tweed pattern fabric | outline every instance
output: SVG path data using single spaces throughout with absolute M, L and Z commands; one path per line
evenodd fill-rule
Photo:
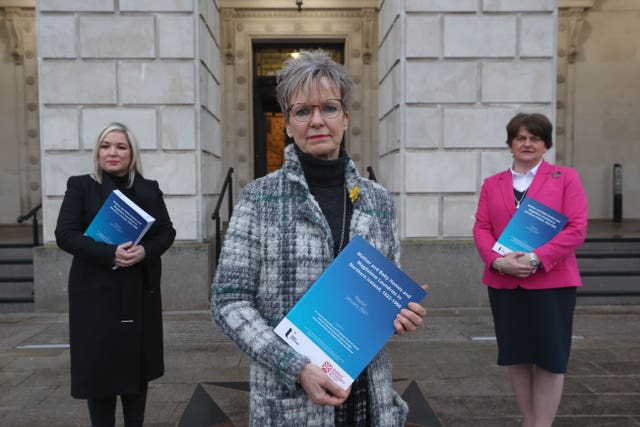
M 252 360 L 250 371 L 250 426 L 334 426 L 334 409 L 330 406 L 322 406 L 311 403 L 297 381 L 300 371 L 309 360 L 292 349 L 272 330 L 333 260 L 333 240 L 329 226 L 318 204 L 310 193 L 302 168 L 292 145 L 285 148 L 285 162 L 281 169 L 254 181 L 242 190 L 227 231 L 211 292 L 211 317 L 222 329 Z M 395 263 L 399 262 L 399 242 L 393 199 L 383 187 L 360 176 L 350 158 L 345 165 L 345 180 L 348 190 L 358 186 L 360 194 L 353 204 L 354 209 L 349 232 L 351 237 L 359 234 Z M 370 410 L 372 425 L 394 427 L 403 425 L 408 411 L 407 405 L 392 388 L 391 367 L 387 351 L 383 348 L 367 367 Z

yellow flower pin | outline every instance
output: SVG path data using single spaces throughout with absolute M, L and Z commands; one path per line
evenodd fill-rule
M 352 203 L 359 197 L 360 191 L 359 187 L 357 185 L 349 190 L 349 197 Z

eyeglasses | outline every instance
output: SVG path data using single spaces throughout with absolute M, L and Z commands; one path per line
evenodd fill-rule
M 515 142 L 523 143 L 527 141 L 528 140 L 532 143 L 538 143 L 542 141 L 543 140 L 539 137 L 534 135 L 530 137 L 528 137 L 523 135 L 519 135 L 514 138 Z
M 315 105 L 306 103 L 297 103 L 289 106 L 288 110 L 296 121 L 301 122 L 306 122 L 310 120 L 313 114 L 314 108 L 317 108 L 324 119 L 332 119 L 337 117 L 343 109 L 342 100 L 338 99 L 329 99 L 319 104 Z

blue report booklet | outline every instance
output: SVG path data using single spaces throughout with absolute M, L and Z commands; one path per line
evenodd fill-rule
M 84 234 L 92 238 L 97 241 L 117 245 L 130 241 L 132 241 L 134 245 L 138 243 L 153 223 L 155 219 L 136 204 L 119 190 L 114 190 L 105 201 L 87 229 Z
M 567 222 L 567 217 L 543 204 L 533 199 L 526 197 L 511 219 L 494 245 L 492 249 L 502 255 L 515 251 L 530 252 L 548 242 L 559 233 Z
M 312 363 L 320 367 L 332 380 L 346 390 L 395 332 L 393 321 L 402 308 L 406 308 L 409 302 L 420 302 L 426 294 L 425 290 L 360 236 L 356 235 L 314 283 L 282 321 L 275 327 L 275 332 L 298 352 L 310 358 Z

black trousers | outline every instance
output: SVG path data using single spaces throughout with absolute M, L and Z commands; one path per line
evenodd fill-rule
M 147 393 L 147 384 L 144 384 L 141 393 L 133 394 L 120 395 L 123 409 L 124 427 L 143 427 Z M 115 423 L 116 396 L 107 396 L 109 397 L 93 398 L 87 400 L 92 427 L 113 427 Z

